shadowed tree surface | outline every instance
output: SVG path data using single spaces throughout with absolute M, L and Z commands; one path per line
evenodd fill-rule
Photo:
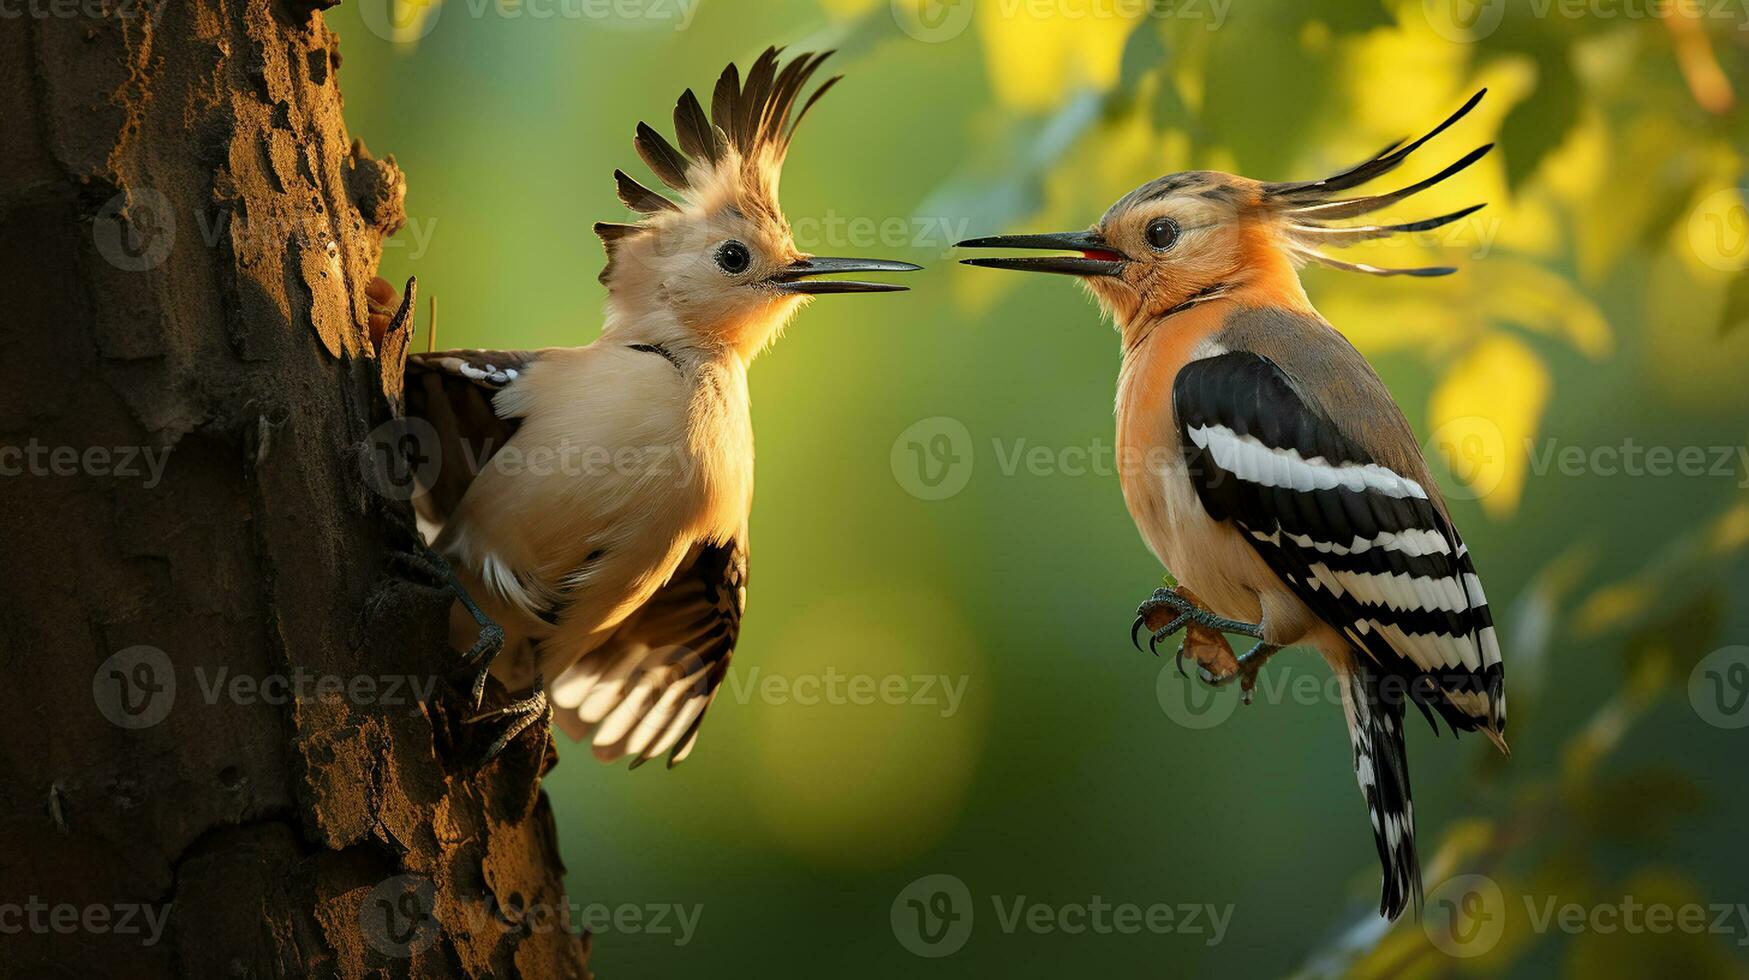
M 366 292 L 386 238 L 402 225 L 403 174 L 349 139 L 342 117 L 337 40 L 310 5 L 195 0 L 10 18 L 0 36 L 0 338 L 18 370 L 0 390 L 0 444 L 9 451 L 0 504 L 0 663 L 0 901 L 7 904 L 0 975 L 585 975 L 586 943 L 544 912 L 563 907 L 555 828 L 534 776 L 547 760 L 532 735 L 479 773 L 480 735 L 461 724 L 446 636 L 449 595 L 407 554 L 405 473 L 379 463 L 399 370 L 380 371 L 366 335 Z

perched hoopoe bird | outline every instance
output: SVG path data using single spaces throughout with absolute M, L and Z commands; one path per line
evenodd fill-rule
M 913 271 L 920 267 L 903 262 L 812 257 L 798 250 L 778 201 L 779 176 L 796 127 L 836 76 L 795 107 L 826 55 L 802 55 L 780 66 L 778 50 L 770 48 L 752 64 L 744 84 L 732 63 L 717 81 L 709 116 L 689 89 L 673 110 L 679 148 L 641 122 L 634 145 L 654 174 L 681 194 L 674 202 L 616 170 L 619 198 L 644 217 L 638 224 L 595 224 L 607 252 L 605 329 L 589 346 L 531 351 L 448 351 L 409 358 L 405 409 L 434 427 L 440 466 L 416 505 L 423 525 L 439 528 L 432 547 L 452 568 L 464 598 L 453 611 L 454 637 L 513 692 L 533 694 L 488 716 L 510 722 L 490 754 L 538 719 L 552 715 L 574 739 L 592 735 L 593 753 L 606 763 L 630 754 L 635 766 L 666 751 L 673 766 L 688 755 L 737 641 L 745 597 L 754 454 L 747 367 L 815 294 L 898 291 L 894 284 L 814 278 L 828 273 Z M 486 616 L 503 629 L 502 650 L 478 649 Z
M 1159 590 L 1140 607 L 1132 636 L 1146 622 L 1155 643 L 1186 627 L 1188 645 L 1219 644 L 1202 676 L 1216 685 L 1239 679 L 1248 698 L 1260 664 L 1283 646 L 1313 646 L 1339 676 L 1357 776 L 1370 812 L 1384 877 L 1380 913 L 1393 919 L 1422 897 L 1402 721 L 1409 701 L 1437 728 L 1436 713 L 1456 732 L 1480 731 L 1506 751 L 1503 667 L 1491 613 L 1470 555 L 1454 527 L 1408 422 L 1371 366 L 1310 304 L 1296 271 L 1307 260 L 1374 275 L 1443 276 L 1450 268 L 1390 269 L 1338 261 L 1318 249 L 1441 227 L 1477 209 L 1406 224 L 1339 227 L 1328 223 L 1372 213 L 1455 175 L 1492 149 L 1482 146 L 1433 176 L 1391 193 L 1346 197 L 1342 194 L 1397 169 L 1413 152 L 1463 117 L 1483 97 L 1481 92 L 1432 132 L 1321 181 L 1266 183 L 1218 172 L 1182 172 L 1157 179 L 1122 197 L 1089 232 L 981 238 L 960 245 L 1080 251 L 1079 257 L 978 258 L 968 265 L 1077 275 L 1117 322 L 1123 346 L 1115 416 L 1125 502 L 1148 546 L 1184 587 Z M 1236 661 L 1221 632 L 1250 636 L 1257 644 Z

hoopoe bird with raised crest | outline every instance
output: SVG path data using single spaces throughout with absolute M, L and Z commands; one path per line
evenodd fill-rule
M 1430 133 L 1320 181 L 1268 183 L 1217 172 L 1182 172 L 1159 178 L 1125 195 L 1087 232 L 980 238 L 960 246 L 1075 251 L 1079 256 L 968 259 L 973 266 L 1076 275 L 1117 323 L 1123 346 L 1115 412 L 1124 499 L 1144 539 L 1182 587 L 1157 590 L 1139 609 L 1132 636 L 1145 625 L 1156 643 L 1183 629 L 1209 683 L 1239 682 L 1248 699 L 1259 668 L 1276 650 L 1293 645 L 1313 646 L 1340 678 L 1355 771 L 1369 809 L 1383 874 L 1380 914 L 1393 919 L 1422 896 L 1403 727 L 1406 707 L 1412 703 L 1438 732 L 1437 716 L 1455 732 L 1479 731 L 1506 752 L 1503 667 L 1493 619 L 1477 573 L 1405 417 L 1364 357 L 1312 307 L 1297 273 L 1306 261 L 1374 275 L 1444 276 L 1451 268 L 1386 268 L 1337 260 L 1320 250 L 1449 225 L 1478 208 L 1405 224 L 1331 225 L 1371 213 L 1452 177 L 1489 152 L 1483 145 L 1432 176 L 1386 194 L 1342 196 L 1399 168 L 1416 150 L 1463 118 L 1483 96 L 1481 92 Z M 1256 646 L 1235 659 L 1222 633 L 1250 636 Z
M 528 351 L 457 350 L 412 356 L 407 368 L 405 411 L 433 427 L 438 467 L 414 505 L 464 596 L 454 607 L 452 638 L 512 691 L 529 696 L 483 716 L 507 723 L 489 756 L 531 724 L 549 717 L 606 763 L 630 755 L 634 766 L 667 752 L 670 766 L 686 758 L 735 648 L 744 607 L 754 456 L 747 373 L 749 364 L 814 295 L 902 290 L 893 284 L 816 277 L 835 273 L 915 271 L 905 262 L 814 257 L 799 250 L 778 201 L 779 178 L 796 126 L 837 76 L 799 99 L 828 54 L 801 55 L 780 65 L 779 50 L 767 49 L 742 78 L 732 63 L 716 83 L 709 115 L 690 89 L 680 96 L 673 115 L 679 147 L 642 122 L 636 127 L 635 148 L 653 172 L 681 197 L 674 201 L 616 170 L 619 198 L 643 220 L 594 225 L 607 250 L 605 328 L 589 346 Z M 494 623 L 503 630 L 503 644 L 476 641 Z M 485 683 L 483 672 L 473 690 L 476 707 Z

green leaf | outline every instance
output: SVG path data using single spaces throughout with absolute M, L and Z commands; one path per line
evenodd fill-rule
M 1311 22 L 1321 22 L 1337 33 L 1360 33 L 1382 27 L 1396 27 L 1397 19 L 1381 0 L 1348 0 L 1348 2 L 1329 4 L 1300 3 L 1295 5 L 1295 11 L 1302 14 L 1296 27 Z
M 1333 86 L 1332 64 L 1328 57 L 1309 54 L 1296 36 L 1251 20 L 1238 24 L 1236 15 L 1210 49 L 1206 77 L 1206 99 L 1200 117 L 1210 142 L 1228 148 L 1237 160 L 1240 173 L 1259 175 L 1277 175 L 1285 173 L 1302 148 L 1317 115 L 1307 109 L 1327 103 Z M 1291 95 L 1281 87 L 1289 79 Z
M 1165 67 L 1168 61 L 1169 52 L 1156 17 L 1145 17 L 1134 29 L 1127 40 L 1121 58 L 1118 85 L 1119 92 L 1132 92 L 1145 75 Z
M 1499 139 L 1505 159 L 1509 187 L 1515 190 L 1534 173 L 1545 157 L 1559 147 L 1578 120 L 1580 105 L 1580 83 L 1574 72 L 1568 51 L 1558 42 L 1539 40 L 1526 52 L 1534 57 L 1539 73 L 1536 90 L 1531 97 L 1513 108 L 1503 124 Z

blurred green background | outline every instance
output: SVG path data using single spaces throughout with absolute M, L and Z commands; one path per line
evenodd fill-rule
M 599 331 L 601 249 L 589 224 L 625 218 L 609 175 L 616 166 L 649 180 L 630 143 L 639 118 L 666 130 L 675 97 L 771 44 L 836 47 L 845 81 L 811 114 L 788 161 L 783 200 L 803 249 L 925 263 L 907 295 L 823 298 L 752 371 L 759 453 L 750 608 L 734 669 L 691 760 L 675 770 L 604 768 L 568 742 L 546 784 L 560 824 L 572 902 L 622 911 L 596 930 L 593 968 L 609 976 L 1286 975 L 1742 976 L 1749 956 L 1749 857 L 1741 846 L 1749 736 L 1749 574 L 1749 442 L 1749 215 L 1741 188 L 1749 134 L 1749 19 L 1740 0 L 1658 4 L 1621 0 L 1131 0 L 452 0 L 432 5 L 360 0 L 327 13 L 341 35 L 350 131 L 407 171 L 409 224 L 389 246 L 383 274 L 438 300 L 440 346 L 521 347 L 589 343 Z M 1493 139 L 1502 148 L 1472 171 L 1389 212 L 1408 220 L 1484 200 L 1491 207 L 1442 231 L 1345 255 L 1400 266 L 1450 261 L 1463 269 L 1445 281 L 1379 280 L 1315 268 L 1304 276 L 1315 303 L 1373 359 L 1426 443 L 1503 623 L 1514 756 L 1501 761 L 1483 740 L 1410 736 L 1418 820 L 1430 894 L 1425 920 L 1378 924 L 1376 858 L 1324 666 L 1304 652 L 1278 657 L 1249 708 L 1185 685 L 1127 639 L 1131 616 L 1162 575 L 1126 516 L 1110 460 L 1117 339 L 1071 282 L 958 267 L 950 244 L 968 235 L 1084 227 L 1130 187 L 1172 170 L 1210 167 L 1267 179 L 1316 178 L 1433 124 L 1485 84 L 1491 97 L 1403 169 L 1404 184 Z M 1074 917 L 1096 898 L 1109 905 L 1207 905 L 1229 919 L 1124 935 Z M 920 924 L 910 899 L 962 916 L 944 939 Z M 1050 910 L 1051 930 L 1002 921 L 1021 897 Z M 638 925 L 624 909 L 679 905 L 699 917 L 685 937 L 672 911 Z M 1610 913 L 1635 903 L 1672 911 L 1661 932 Z

